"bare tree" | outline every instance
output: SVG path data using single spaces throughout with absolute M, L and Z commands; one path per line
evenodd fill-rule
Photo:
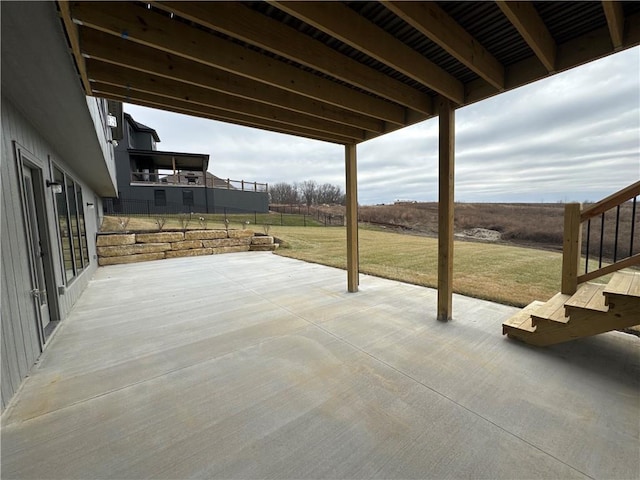
M 300 192 L 303 199 L 307 206 L 311 206 L 312 204 L 316 203 L 316 199 L 318 187 L 317 183 L 313 180 L 306 180 L 300 184 Z
M 284 182 L 280 182 L 269 186 L 270 200 L 272 204 L 298 204 L 301 202 L 296 184 L 289 184 Z
M 301 183 L 290 183 L 282 182 L 273 184 L 269 186 L 270 199 L 270 203 L 277 204 L 297 205 L 304 202 L 308 207 L 315 204 L 337 204 L 344 205 L 345 201 L 345 196 L 340 187 L 332 184 L 326 183 L 319 185 L 315 180 L 308 180 Z
M 317 194 L 316 199 L 318 204 L 344 204 L 344 195 L 340 187 L 338 186 L 327 183 L 317 186 Z

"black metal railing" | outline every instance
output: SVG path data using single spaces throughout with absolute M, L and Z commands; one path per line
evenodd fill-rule
M 640 252 L 640 242 L 636 237 L 636 227 L 639 222 L 637 205 L 639 196 L 634 196 L 631 200 L 617 205 L 591 218 L 587 219 L 583 228 L 585 242 L 583 252 L 585 259 L 584 273 L 587 274 L 594 269 L 596 262 L 598 269 L 602 268 L 604 263 L 615 263 L 619 260 L 631 257 Z
M 177 172 L 174 174 L 135 171 L 130 173 L 130 181 L 131 185 L 140 184 L 166 185 L 189 186 L 205 187 L 205 180 L 202 172 Z M 268 184 L 252 181 L 226 179 L 206 177 L 206 187 L 211 188 L 226 189 L 255 192 L 264 192 L 268 193 Z
M 640 180 L 598 202 L 583 209 L 579 203 L 570 203 L 565 205 L 563 252 L 561 288 L 562 293 L 571 295 L 575 293 L 579 284 L 610 274 L 621 269 L 640 266 L 640 243 L 636 238 L 636 226 L 639 222 L 637 204 L 637 200 L 640 195 Z M 628 241 L 629 248 L 628 253 L 620 250 L 621 239 Z M 580 274 L 580 263 L 584 258 L 584 273 Z M 597 261 L 592 261 L 592 256 L 597 256 Z M 613 221 L 607 220 L 615 215 Z

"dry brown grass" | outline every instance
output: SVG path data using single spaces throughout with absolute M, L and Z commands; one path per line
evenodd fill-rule
M 488 203 L 457 203 L 455 207 L 454 229 L 458 232 L 473 228 L 484 228 L 500 232 L 502 241 L 523 245 L 561 251 L 563 239 L 564 204 L 510 204 Z M 359 221 L 380 224 L 404 226 L 428 235 L 436 235 L 438 203 L 407 203 L 401 204 L 361 207 L 359 211 Z M 631 234 L 632 204 L 628 202 L 621 206 L 618 238 L 617 257 L 628 256 Z M 615 209 L 608 212 L 605 217 L 605 232 L 602 250 L 604 259 L 610 260 L 614 257 L 616 213 Z M 601 216 L 591 220 L 589 250 L 590 256 L 599 255 L 600 243 Z M 640 208 L 636 212 L 636 227 L 633 254 L 640 252 Z M 587 225 L 583 227 L 583 253 L 586 253 Z

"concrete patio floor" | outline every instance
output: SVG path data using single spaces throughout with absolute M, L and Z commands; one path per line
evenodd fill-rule
M 453 321 L 445 324 L 435 321 L 435 290 L 362 275 L 360 293 L 346 294 L 346 273 L 340 270 L 257 252 L 168 260 L 100 268 L 2 418 L 1 478 L 389 478 L 638 478 L 640 474 L 640 339 L 614 332 L 549 348 L 533 348 L 501 336 L 501 323 L 517 309 L 455 295 Z

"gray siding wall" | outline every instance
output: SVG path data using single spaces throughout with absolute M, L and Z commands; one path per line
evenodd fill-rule
M 96 195 L 67 165 L 19 112 L 7 98 L 3 97 L 1 106 L 2 138 L 0 169 L 1 189 L 1 288 L 1 322 L 2 346 L 1 359 L 1 409 L 5 408 L 38 357 L 40 352 L 36 323 L 36 308 L 30 293 L 31 285 L 28 249 L 20 195 L 20 181 L 18 174 L 13 142 L 17 142 L 30 153 L 37 166 L 41 168 L 45 178 L 51 178 L 49 159 L 72 176 L 82 188 L 90 264 L 67 285 L 64 294 L 58 294 L 59 318 L 63 321 L 86 286 L 97 266 L 95 240 L 98 215 L 94 209 L 101 209 L 100 203 L 91 208 L 85 203 L 95 203 Z M 59 236 L 53 194 L 45 192 L 47 223 L 50 239 L 48 250 L 52 255 L 57 286 L 64 286 L 62 264 L 59 252 Z
M 221 213 L 226 210 L 228 214 L 247 212 L 267 213 L 269 206 L 269 197 L 267 192 L 254 192 L 220 188 L 186 187 L 167 185 L 119 185 L 119 193 L 122 200 L 124 212 L 135 210 L 135 213 L 145 214 L 176 213 L 185 212 L 206 213 L 206 207 L 210 213 Z M 155 190 L 164 190 L 167 207 L 156 207 L 154 196 Z M 186 190 L 191 191 L 193 195 L 193 206 L 184 205 L 182 193 Z M 205 191 L 208 198 L 205 201 Z
M 125 137 L 115 150 L 116 173 L 119 196 L 124 203 L 129 202 L 128 206 L 123 205 L 124 212 L 131 211 L 142 214 L 179 213 L 173 209 L 168 210 L 163 207 L 155 208 L 154 195 L 154 190 L 165 190 L 167 204 L 182 212 L 206 213 L 206 207 L 208 204 L 209 213 L 222 213 L 226 209 L 227 213 L 242 212 L 250 212 L 267 213 L 269 208 L 269 197 L 267 192 L 256 192 L 219 188 L 209 188 L 205 189 L 201 186 L 185 187 L 170 185 L 131 185 L 131 163 L 127 149 L 129 145 L 129 128 L 125 128 Z M 132 148 L 141 148 L 150 149 L 152 137 L 150 133 L 136 133 Z M 183 206 L 183 190 L 190 190 L 193 194 L 194 207 Z M 139 144 L 143 140 L 147 140 L 144 145 Z M 205 191 L 208 198 L 205 199 Z

